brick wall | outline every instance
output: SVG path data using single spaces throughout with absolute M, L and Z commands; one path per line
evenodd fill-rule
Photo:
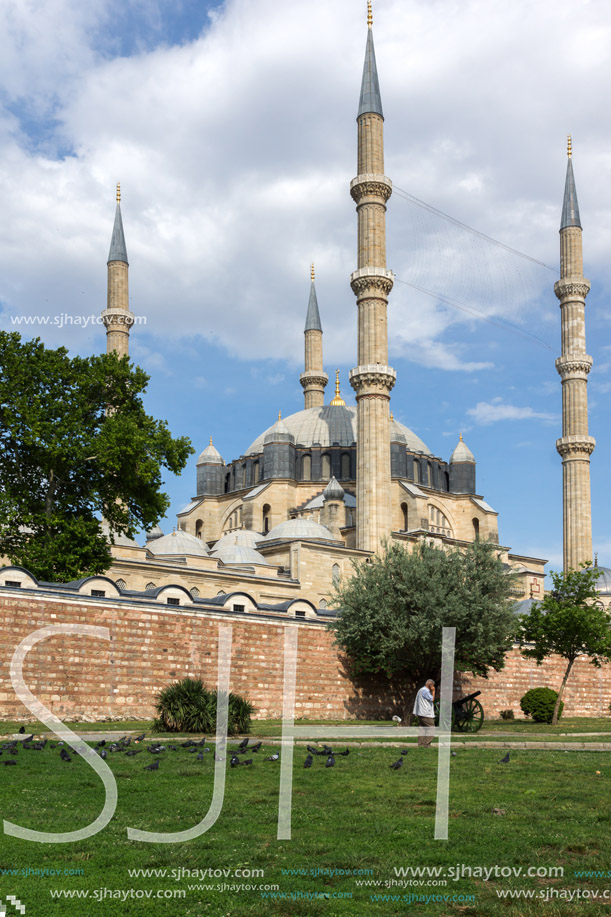
M 230 613 L 172 611 L 152 608 L 148 611 L 123 602 L 111 603 L 63 600 L 30 594 L 19 596 L 0 596 L 0 717 L 18 720 L 31 718 L 13 691 L 9 676 L 10 659 L 20 641 L 40 627 L 62 623 L 78 623 L 108 627 L 111 638 L 110 642 L 83 636 L 55 636 L 37 644 L 26 657 L 24 668 L 26 685 L 59 718 L 95 721 L 110 717 L 153 717 L 155 695 L 169 682 L 187 676 L 201 677 L 210 688 L 216 685 L 218 625 L 233 626 L 231 689 L 247 696 L 255 704 L 258 717 L 281 716 L 282 707 L 284 634 L 287 626 L 299 628 L 296 704 L 296 717 L 323 718 L 345 718 L 377 715 L 387 719 L 393 712 L 393 692 L 367 680 L 351 681 L 333 646 L 331 634 L 319 622 L 297 624 L 294 620 L 257 620 Z M 519 714 L 519 699 L 528 688 L 543 685 L 558 686 L 563 670 L 563 660 L 554 659 L 539 667 L 513 652 L 508 656 L 506 668 L 487 680 L 458 676 L 456 686 L 459 691 L 483 690 L 482 702 L 488 716 L 510 707 Z M 611 695 L 611 665 L 598 670 L 584 661 L 578 661 L 566 691 L 565 715 L 598 715 L 607 713 Z

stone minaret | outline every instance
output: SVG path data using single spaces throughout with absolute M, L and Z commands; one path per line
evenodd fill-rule
M 563 557 L 565 570 L 578 569 L 581 563 L 592 559 L 590 476 L 590 456 L 595 446 L 595 439 L 588 435 L 587 377 L 592 365 L 592 358 L 586 352 L 585 329 L 585 299 L 591 285 L 583 275 L 582 244 L 582 231 L 572 165 L 572 144 L 569 136 L 567 170 L 560 233 L 560 280 L 555 284 L 554 291 L 560 302 L 561 318 L 561 355 L 555 364 L 562 381 L 562 437 L 556 441 L 556 447 L 562 457 L 563 473 Z
M 322 339 L 323 333 L 319 313 L 315 285 L 314 265 L 311 264 L 311 284 L 307 315 L 304 332 L 305 346 L 304 372 L 300 376 L 300 381 L 304 391 L 305 409 L 324 405 L 324 390 L 328 380 L 328 376 L 323 369 L 323 356 Z
M 358 213 L 358 269 L 351 275 L 351 287 L 357 298 L 358 318 L 358 364 L 350 373 L 350 382 L 356 393 L 357 407 L 357 471 L 356 548 L 375 552 L 391 530 L 389 401 L 397 373 L 388 365 L 387 298 L 393 284 L 393 275 L 386 267 L 385 221 L 386 203 L 392 192 L 392 183 L 384 174 L 383 139 L 383 116 L 373 41 L 371 7 L 368 3 L 368 33 L 358 116 L 358 173 L 351 183 L 350 189 Z
M 107 341 L 107 353 L 114 352 L 120 357 L 129 355 L 129 333 L 135 317 L 129 309 L 128 273 L 128 262 L 120 206 L 121 195 L 118 183 L 116 198 L 117 203 L 113 231 L 108 259 L 107 292 L 107 308 L 102 313 L 102 318 L 106 327 Z

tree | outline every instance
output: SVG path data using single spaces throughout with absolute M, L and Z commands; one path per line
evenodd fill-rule
M 588 656 L 593 666 L 600 667 L 603 661 L 611 660 L 611 621 L 600 600 L 596 587 L 596 580 L 602 571 L 582 563 L 582 569 L 550 573 L 554 588 L 539 602 L 534 603 L 529 614 L 521 616 L 519 633 L 523 656 L 535 659 L 539 666 L 548 655 L 556 654 L 567 660 L 567 665 L 557 698 L 551 725 L 557 725 L 560 703 L 574 662 L 580 656 Z
M 107 570 L 111 562 L 108 542 L 101 528 L 100 516 L 105 518 L 111 533 L 133 536 L 138 528 L 149 528 L 162 517 L 170 502 L 162 490 L 161 468 L 180 473 L 193 450 L 187 437 L 172 438 L 166 424 L 146 414 L 141 398 L 149 379 L 145 372 L 113 354 L 88 357 L 70 357 L 66 348 L 48 349 L 37 339 L 23 343 L 19 334 L 0 332 L 0 553 L 43 579 L 64 581 Z
M 506 652 L 511 648 L 515 627 L 511 593 L 515 579 L 500 561 L 495 545 L 476 541 L 463 550 L 446 550 L 423 543 L 410 553 L 398 543 L 386 544 L 384 553 L 353 563 L 354 575 L 336 587 L 332 602 L 341 612 L 331 625 L 337 643 L 349 656 L 354 674 L 371 673 L 392 679 L 402 694 L 405 713 L 412 713 L 408 706 L 415 691 L 429 677 L 439 682 L 441 667 L 442 627 L 456 627 L 455 668 L 486 677 L 490 669 L 501 670 Z

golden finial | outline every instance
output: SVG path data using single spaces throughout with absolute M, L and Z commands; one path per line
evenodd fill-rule
M 210 436 L 209 445 L 212 446 L 213 444 L 213 438 L 214 437 Z
M 118 205 L 121 201 L 121 197 L 120 182 L 118 182 L 116 188 L 116 201 Z
M 567 138 L 567 154 L 568 158 L 572 158 L 572 136 L 569 134 Z
M 598 568 L 598 553 L 595 553 L 594 566 L 596 568 Z
M 334 406 L 345 406 L 345 402 L 342 398 L 340 393 L 340 389 L 339 376 L 340 371 L 338 368 L 336 371 L 335 395 L 330 404 Z
M 463 442 L 463 438 L 462 433 L 459 433 L 459 441 L 462 442 Z
M 278 417 L 278 421 L 280 421 L 282 419 L 281 410 L 279 410 Z
M 394 422 L 394 415 L 392 411 L 390 413 L 390 421 L 393 422 Z
M 367 20 L 368 28 L 371 29 L 373 20 L 372 13 L 372 5 L 371 0 L 368 0 L 367 8 L 368 6 Z
M 315 272 L 314 263 L 312 263 L 311 266 L 311 281 L 314 282 L 315 280 Z

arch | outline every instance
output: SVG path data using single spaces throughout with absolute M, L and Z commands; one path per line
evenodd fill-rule
M 246 487 L 247 475 L 247 467 L 246 463 L 241 464 L 240 479 L 240 487 L 242 488 Z
M 340 580 L 341 574 L 340 568 L 339 564 L 335 563 L 332 567 L 332 582 L 334 586 L 338 585 Z
M 403 519 L 403 531 L 408 531 L 408 507 L 406 502 L 401 503 L 401 508 Z
M 191 594 L 193 598 L 197 598 L 200 596 L 200 592 L 198 588 L 199 587 L 192 587 L 190 591 Z
M 429 512 L 429 531 L 433 533 L 452 537 L 452 528 L 450 522 L 441 509 L 433 504 L 429 504 L 428 508 Z
M 258 459 L 253 462 L 253 482 L 256 486 L 260 479 L 260 465 Z
M 145 591 L 149 591 L 153 590 L 157 588 L 155 583 L 153 582 L 149 582 L 145 587 Z
M 201 539 L 201 535 L 203 524 L 203 520 L 199 519 L 197 519 L 195 525 L 195 537 Z
M 231 486 L 231 472 L 229 472 L 225 475 L 224 486 L 224 493 L 226 493 L 230 492 Z
M 342 453 L 341 458 L 341 465 L 340 476 L 342 480 L 350 480 L 351 474 L 351 465 L 350 458 L 351 458 L 349 453 Z
M 425 482 L 427 486 L 431 487 L 433 478 L 432 465 L 430 461 L 427 461 L 426 468 L 426 480 Z
M 416 484 L 420 483 L 420 462 L 418 459 L 414 459 L 413 464 L 413 479 Z
M 474 540 L 479 541 L 480 537 L 480 524 L 479 519 L 474 517 L 472 520 L 473 530 L 474 536 Z
M 323 453 L 321 457 L 321 480 L 330 480 L 331 476 L 331 457 L 329 453 Z
M 310 453 L 302 456 L 301 463 L 301 480 L 306 481 L 311 481 L 312 459 Z
M 116 586 L 121 590 L 123 590 L 127 588 L 127 584 L 125 580 L 121 579 L 117 579 L 119 580 L 116 580 Z
M 271 513 L 271 506 L 266 503 L 262 509 L 262 530 L 265 535 L 270 531 Z

